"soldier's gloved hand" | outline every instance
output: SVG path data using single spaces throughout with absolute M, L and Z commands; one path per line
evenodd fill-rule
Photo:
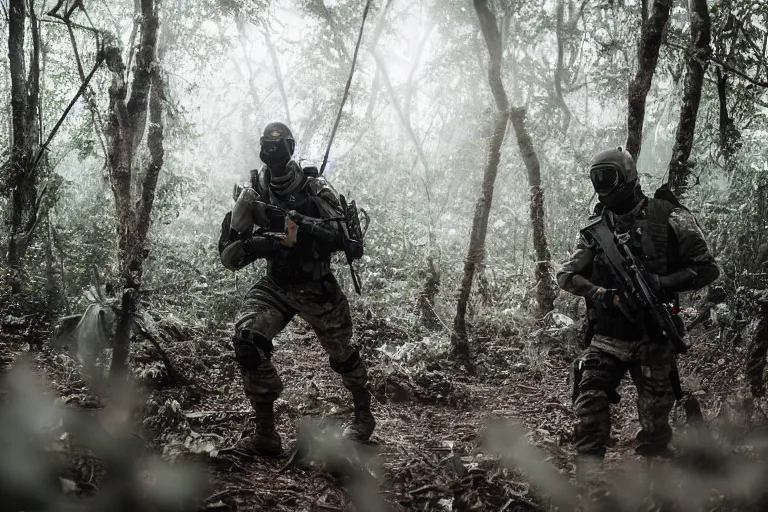
M 663 288 L 661 280 L 659 275 L 651 273 L 646 273 L 645 277 L 649 285 L 654 293 L 658 294 L 662 292 Z
M 598 288 L 593 296 L 593 300 L 601 305 L 606 308 L 614 308 L 619 306 L 620 301 L 620 297 L 618 294 L 616 289 L 606 289 L 602 287 Z

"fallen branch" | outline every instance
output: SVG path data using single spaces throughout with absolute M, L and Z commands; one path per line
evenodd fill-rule
M 242 488 L 229 488 L 214 494 L 205 499 L 203 503 L 207 503 L 229 497 L 244 494 L 256 495 L 256 491 L 252 489 Z
M 419 494 L 425 492 L 432 491 L 441 492 L 446 494 L 450 492 L 448 489 L 443 486 L 436 484 L 428 484 L 421 487 L 408 491 L 408 494 L 414 495 L 415 494 Z

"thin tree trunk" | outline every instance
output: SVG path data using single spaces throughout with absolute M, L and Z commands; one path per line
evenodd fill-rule
M 637 73 L 628 88 L 628 132 L 626 148 L 636 161 L 640 152 L 647 95 L 650 89 L 658 60 L 660 48 L 670 13 L 671 0 L 654 0 L 650 15 L 642 24 L 641 35 L 637 55 Z
M 10 0 L 8 16 L 8 50 L 11 85 L 11 151 L 9 179 L 5 185 L 11 192 L 7 254 L 8 274 L 6 278 L 13 294 L 20 293 L 23 285 L 24 261 L 31 237 L 37 224 L 37 209 L 38 205 L 36 172 L 32 164 L 40 143 L 39 132 L 39 100 L 40 44 L 37 20 L 33 10 L 27 12 L 26 0 Z M 25 20 L 28 15 L 31 21 L 32 47 L 28 75 L 25 69 Z
M 537 284 L 535 297 L 537 304 L 536 317 L 540 319 L 553 310 L 556 293 L 555 283 L 552 277 L 551 266 L 545 224 L 544 192 L 541 186 L 540 164 L 532 142 L 525 126 L 525 117 L 526 113 L 524 108 L 517 108 L 512 110 L 510 118 L 515 132 L 521 157 L 526 167 L 531 194 L 530 207 L 530 214 L 533 236 L 533 244 L 536 256 L 536 266 L 535 275 Z
M 501 73 L 502 50 L 500 33 L 495 16 L 488 6 L 487 0 L 474 0 L 473 2 L 490 57 L 488 73 L 489 84 L 496 103 L 497 111 L 489 144 L 489 150 L 480 195 L 477 200 L 471 230 L 467 257 L 464 266 L 464 272 L 459 291 L 457 306 L 457 313 L 454 320 L 454 331 L 451 338 L 453 355 L 469 372 L 473 371 L 470 354 L 466 324 L 466 313 L 475 273 L 484 256 L 488 222 L 493 196 L 495 180 L 498 172 L 502 145 L 504 140 L 509 119 L 509 103 L 503 85 Z
M 381 70 L 377 67 L 374 77 L 370 96 L 368 105 L 366 111 L 365 118 L 370 121 L 373 119 L 373 111 L 378 99 L 379 92 L 381 87 Z
M 729 115 L 728 108 L 728 83 L 729 75 L 723 73 L 720 67 L 716 69 L 719 106 L 719 141 L 720 149 L 726 164 L 726 171 L 731 171 L 733 157 L 740 146 L 740 134 L 735 125 L 733 118 Z
M 132 317 L 138 307 L 139 291 L 142 281 L 143 263 L 148 253 L 146 245 L 158 176 L 163 164 L 163 82 L 157 55 L 157 46 L 159 26 L 158 9 L 155 0 L 140 0 L 141 37 L 136 57 L 136 67 L 132 80 L 130 98 L 126 103 L 127 87 L 121 49 L 114 47 L 107 48 L 107 64 L 114 78 L 110 90 L 110 117 L 107 133 L 109 170 L 115 201 L 120 270 L 123 289 L 121 308 L 110 371 L 110 377 L 116 382 L 126 378 Z M 142 179 L 138 198 L 132 195 L 132 182 L 138 179 L 138 173 L 134 173 L 134 156 L 148 128 L 147 142 L 150 158 Z
M 557 61 L 554 79 L 554 88 L 556 100 L 563 114 L 562 132 L 566 134 L 571 121 L 572 115 L 563 96 L 562 84 L 564 71 L 564 53 L 565 49 L 563 21 L 564 13 L 564 0 L 558 0 L 556 11 L 556 27 L 557 49 Z
M 692 46 L 688 60 L 681 110 L 669 170 L 669 183 L 672 189 L 676 194 L 681 195 L 687 187 L 691 171 L 688 163 L 692 148 L 706 67 L 710 56 L 710 20 L 707 0 L 690 0 L 689 10 L 691 21 L 691 32 Z
M 747 377 L 750 384 L 752 395 L 756 397 L 761 397 L 765 395 L 765 386 L 764 371 L 766 364 L 766 355 L 768 352 L 768 308 L 765 306 L 761 306 L 761 314 L 752 339 L 749 345 L 748 350 L 746 368 Z
M 290 115 L 290 108 L 288 99 L 277 53 L 267 29 L 263 31 L 266 43 L 274 69 L 279 90 L 282 100 L 285 112 L 287 126 L 292 126 Z

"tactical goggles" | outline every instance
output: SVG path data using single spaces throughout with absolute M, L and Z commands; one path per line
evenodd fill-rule
M 623 181 L 623 175 L 618 167 L 613 164 L 599 164 L 590 168 L 590 178 L 593 184 L 595 191 L 599 194 L 606 194 L 616 189 Z
M 268 144 L 275 145 L 279 143 L 287 143 L 294 140 L 290 137 L 273 137 L 261 136 L 260 139 L 260 144 L 263 145 Z
M 292 152 L 292 139 L 284 138 L 261 137 L 260 141 L 263 153 L 269 154 L 278 153 L 284 151 L 290 153 Z

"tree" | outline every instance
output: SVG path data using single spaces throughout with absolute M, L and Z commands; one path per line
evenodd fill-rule
M 669 183 L 673 191 L 677 194 L 682 194 L 686 189 L 691 171 L 688 161 L 692 150 L 699 105 L 701 100 L 703 83 L 710 53 L 710 21 L 708 5 L 706 0 L 690 0 L 689 8 L 692 46 L 689 51 L 682 104 L 669 170 Z M 723 98 L 721 105 L 725 106 Z
M 552 311 L 555 291 L 550 269 L 550 258 L 544 228 L 544 207 L 539 162 L 530 137 L 525 126 L 525 108 L 510 108 L 501 73 L 502 53 L 502 41 L 496 18 L 485 0 L 474 0 L 474 5 L 490 57 L 488 75 L 489 83 L 497 108 L 490 139 L 488 155 L 479 197 L 476 203 L 470 235 L 469 247 L 460 288 L 452 338 L 452 349 L 455 356 L 468 370 L 472 370 L 469 354 L 466 324 L 466 312 L 475 272 L 484 258 L 489 216 L 493 198 L 494 186 L 501 155 L 501 148 L 505 137 L 507 124 L 511 122 L 515 131 L 519 150 L 528 173 L 528 179 L 531 190 L 531 202 L 530 211 L 534 234 L 534 245 L 537 256 L 537 317 Z
M 508 99 L 502 82 L 501 69 L 502 55 L 501 38 L 495 16 L 488 6 L 486 0 L 474 0 L 474 5 L 489 54 L 488 80 L 496 105 L 497 110 L 492 129 L 487 158 L 480 194 L 476 202 L 470 236 L 468 252 L 464 265 L 463 277 L 460 285 L 456 316 L 454 320 L 454 330 L 451 340 L 454 355 L 468 370 L 472 369 L 469 352 L 466 323 L 466 312 L 476 269 L 483 259 L 485 250 L 485 242 L 494 189 L 494 184 L 498 170 L 502 146 L 510 116 Z
M 138 294 L 142 283 L 143 263 L 148 254 L 147 239 L 158 178 L 164 160 L 163 135 L 163 117 L 164 85 L 157 53 L 158 34 L 160 26 L 157 0 L 140 0 L 137 22 L 141 33 L 136 55 L 135 67 L 131 80 L 129 97 L 128 75 L 121 51 L 114 40 L 109 42 L 106 51 L 106 63 L 112 75 L 112 84 L 109 90 L 109 114 L 105 133 L 108 145 L 108 170 L 114 196 L 117 221 L 118 259 L 122 290 L 121 313 L 117 329 L 110 376 L 117 381 L 126 374 L 132 318 L 137 309 Z M 142 174 L 137 171 L 137 156 L 146 131 L 149 157 Z
M 524 108 L 514 108 L 511 113 L 510 119 L 516 134 L 519 151 L 526 168 L 530 192 L 530 219 L 532 224 L 533 242 L 536 258 L 536 268 L 535 272 L 536 284 L 534 297 L 537 305 L 536 318 L 542 318 L 554 309 L 554 300 L 557 294 L 556 285 L 552 276 L 551 257 L 548 245 L 545 227 L 545 219 L 544 194 L 541 184 L 540 164 L 531 139 L 525 125 L 525 118 L 526 112 Z
M 21 292 L 23 281 L 23 263 L 34 231 L 38 223 L 38 213 L 40 202 L 38 195 L 39 171 L 37 164 L 41 140 L 40 111 L 40 59 L 41 47 L 39 25 L 34 8 L 34 2 L 30 2 L 30 8 L 27 12 L 27 0 L 11 0 L 9 4 L 9 29 L 8 42 L 11 85 L 12 136 L 7 187 L 11 196 L 7 253 L 8 273 L 7 280 L 13 294 Z M 29 15 L 32 40 L 28 72 L 25 68 L 25 22 Z
M 654 0 L 650 16 L 647 15 L 647 0 L 642 0 L 643 12 L 641 34 L 637 55 L 637 71 L 628 88 L 628 128 L 626 148 L 636 161 L 640 152 L 647 95 L 649 91 L 658 61 L 660 48 L 669 17 L 671 5 L 671 0 Z

